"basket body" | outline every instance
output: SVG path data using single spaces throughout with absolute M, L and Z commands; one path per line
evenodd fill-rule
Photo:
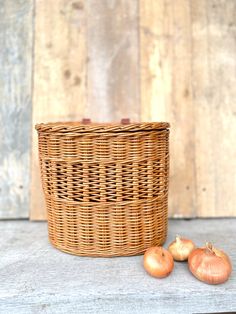
M 83 125 L 79 123 L 51 123 L 36 125 L 39 138 L 39 154 L 42 182 L 47 208 L 49 239 L 54 246 L 63 251 L 77 255 L 96 256 L 123 256 L 141 254 L 150 246 L 163 244 L 166 238 L 167 230 L 168 185 L 169 161 L 169 147 L 168 143 L 169 131 L 167 123 L 140 123 L 124 126 L 118 124 L 110 125 Z

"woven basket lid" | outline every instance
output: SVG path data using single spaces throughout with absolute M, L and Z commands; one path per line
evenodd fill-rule
M 95 133 L 114 132 L 128 132 L 143 131 L 162 130 L 167 129 L 171 126 L 166 122 L 152 122 L 130 123 L 125 122 L 123 123 L 90 123 L 89 120 L 85 123 L 81 122 L 58 122 L 44 123 L 36 124 L 35 128 L 38 132 L 42 132 L 53 133 L 51 132 L 60 133 L 86 133 L 91 132 Z

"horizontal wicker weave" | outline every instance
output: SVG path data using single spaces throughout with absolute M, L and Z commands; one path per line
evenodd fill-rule
M 75 122 L 67 122 L 65 123 L 36 124 L 39 138 L 39 153 L 42 181 L 47 207 L 49 238 L 52 244 L 60 250 L 77 255 L 96 256 L 123 256 L 140 254 L 150 246 L 162 244 L 166 240 L 167 227 L 168 176 L 169 168 L 169 123 L 94 124 L 86 124 Z

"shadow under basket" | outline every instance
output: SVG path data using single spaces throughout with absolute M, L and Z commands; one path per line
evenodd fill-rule
M 163 244 L 166 238 L 167 230 L 168 189 L 169 169 L 169 124 L 163 122 L 139 123 L 101 124 L 90 123 L 70 122 L 40 124 L 36 125 L 39 141 L 39 157 L 42 181 L 47 209 L 49 238 L 51 243 L 60 250 L 77 255 L 106 257 L 135 255 L 143 253 L 148 247 Z

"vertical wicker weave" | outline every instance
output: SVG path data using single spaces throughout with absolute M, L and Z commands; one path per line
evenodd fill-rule
M 156 123 L 106 124 L 87 124 L 68 122 L 64 123 L 36 124 L 39 138 L 39 153 L 41 174 L 47 209 L 49 237 L 52 244 L 60 250 L 77 255 L 96 256 L 123 256 L 140 254 L 148 247 L 161 244 L 165 241 L 167 232 L 167 212 L 169 168 L 169 124 L 164 122 Z

